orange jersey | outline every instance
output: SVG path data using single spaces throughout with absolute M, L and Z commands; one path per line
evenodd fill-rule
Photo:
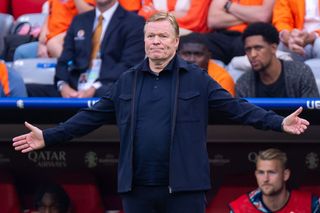
M 246 6 L 251 6 L 255 5 L 253 6 L 262 5 L 264 1 L 264 0 L 233 0 L 231 1 L 241 5 Z M 248 25 L 247 23 L 242 23 L 244 24 L 241 24 L 233 26 L 227 28 L 227 30 L 234 31 L 243 32 L 244 30 Z M 269 1 L 267 0 L 266 0 L 265 1 Z
M 128 11 L 138 11 L 141 7 L 141 0 L 119 0 L 120 5 L 125 9 Z
M 210 4 L 211 0 L 191 0 L 190 4 L 190 8 L 186 14 L 186 15 L 180 18 L 176 18 L 180 28 L 182 28 L 190 30 L 194 32 L 208 32 L 209 30 L 207 24 L 208 9 Z M 153 6 L 153 1 L 151 0 L 145 0 L 143 5 L 138 14 L 142 16 L 147 20 L 150 17 L 155 13 L 159 11 L 156 10 L 144 10 L 143 6 Z M 165 10 L 169 12 L 175 10 L 175 8 L 177 0 L 167 0 L 167 10 Z
M 7 69 L 5 63 L 1 62 L 0 63 L 0 83 L 2 86 L 3 91 L 6 96 L 9 96 L 10 91 L 9 84 L 8 70 Z
M 287 30 L 291 31 L 295 28 L 301 30 L 304 28 L 305 6 L 305 1 L 291 0 L 277 0 L 275 3 L 273 11 L 273 18 L 272 22 L 274 26 L 279 30 L 277 31 Z M 319 34 L 320 34 L 320 29 L 319 29 L 315 31 Z M 319 6 L 320 4 L 320 0 L 319 1 Z
M 48 40 L 57 35 L 63 32 L 67 31 L 68 28 L 74 16 L 78 14 L 78 12 L 73 0 L 48 0 L 49 6 L 49 13 L 47 23 L 48 23 L 48 27 L 47 40 Z M 92 5 L 95 5 L 95 0 L 86 0 L 84 1 Z
M 217 64 L 212 60 L 210 60 L 208 66 L 208 72 L 209 76 L 219 83 L 219 84 L 233 96 L 235 96 L 235 84 L 232 77 L 231 76 L 228 72 L 227 70 Z

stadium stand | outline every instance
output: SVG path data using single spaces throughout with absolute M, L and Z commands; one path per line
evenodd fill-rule
M 28 83 L 45 84 L 53 84 L 54 82 L 55 67 L 57 62 L 57 58 L 33 58 L 31 59 L 20 59 L 13 62 L 13 67 L 21 76 L 26 84 Z
M 0 24 L 1 28 L 0 33 L 0 56 L 2 55 L 5 47 L 4 41 L 4 37 L 9 33 L 13 24 L 14 20 L 13 16 L 9 14 L 1 13 L 0 14 Z
M 96 182 L 93 176 L 88 173 L 65 173 L 62 175 L 60 174 L 53 180 L 62 186 L 69 196 L 71 200 L 72 205 L 72 209 L 74 213 L 86 213 L 90 212 L 99 213 L 103 213 L 104 209 L 101 198 L 100 193 L 96 185 Z
M 24 14 L 33 13 L 40 13 L 42 10 L 42 5 L 47 1 L 45 0 L 11 0 L 12 15 L 16 18 Z
M 13 178 L 11 174 L 5 171 L 0 171 L 0 212 L 3 213 L 20 213 L 21 211 L 20 204 L 18 196 L 14 182 Z
M 314 75 L 318 89 L 319 93 L 320 91 L 320 59 L 318 58 L 313 58 L 315 59 L 310 59 L 306 61 L 305 60 L 305 64 L 309 65 Z
M 30 24 L 33 28 L 38 27 L 42 28 L 41 27 L 43 24 L 47 15 L 48 14 L 42 13 L 26 13 L 28 14 L 24 14 L 18 17 L 16 21 L 17 23 L 26 22 L 30 23 Z

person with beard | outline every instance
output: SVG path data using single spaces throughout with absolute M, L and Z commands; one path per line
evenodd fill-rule
M 267 111 L 243 100 L 234 98 L 197 65 L 188 63 L 176 54 L 179 43 L 179 27 L 175 18 L 171 13 L 159 12 L 150 18 L 146 23 L 144 29 L 145 52 L 147 57 L 140 63 L 123 73 L 108 93 L 91 107 L 78 113 L 64 123 L 52 128 L 42 130 L 26 122 L 26 126 L 31 132 L 13 138 L 13 147 L 18 151 L 25 153 L 66 141 L 82 136 L 105 124 L 116 122 L 118 127 L 120 140 L 120 150 L 118 168 L 118 191 L 121 195 L 124 213 L 205 213 L 206 202 L 205 193 L 211 186 L 210 167 L 206 142 L 208 119 L 217 117 L 209 115 L 209 109 L 220 114 L 221 118 L 266 130 L 268 129 L 298 135 L 304 133 L 310 123 L 298 115 L 302 112 L 302 107 L 284 118 L 271 111 Z
M 145 55 L 144 51 L 143 32 L 143 28 L 145 22 L 143 18 L 134 13 L 124 10 L 117 0 L 95 0 L 96 5 L 95 9 L 79 15 L 75 16 L 65 36 L 64 45 L 61 56 L 58 58 L 55 75 L 55 85 L 33 84 L 27 84 L 27 88 L 29 97 L 53 97 L 76 98 L 83 98 L 100 97 L 104 96 L 123 72 L 143 60 Z
M 311 70 L 306 64 L 294 61 L 286 61 L 276 58 L 276 52 L 279 42 L 279 34 L 275 27 L 270 24 L 269 23 L 258 23 L 253 23 L 247 27 L 243 34 L 244 49 L 251 65 L 252 71 L 248 71 L 239 78 L 236 83 L 236 97 L 288 97 L 292 98 L 305 97 L 319 97 L 319 93 L 317 87 L 315 79 Z
M 287 166 L 287 154 L 277 149 L 271 148 L 260 152 L 257 157 L 255 174 L 258 186 L 258 189 L 243 195 L 230 203 L 229 206 L 231 210 L 230 213 L 260 213 L 258 212 L 268 213 L 277 212 L 277 213 L 300 212 L 306 212 L 319 213 L 320 211 L 319 197 L 315 196 L 308 192 L 304 192 L 296 190 L 287 190 L 286 183 L 290 177 L 290 171 Z
M 207 47 L 207 43 L 202 34 L 196 34 L 192 33 L 192 34 L 181 36 L 179 45 L 178 54 L 180 57 L 188 62 L 196 64 L 201 68 L 206 71 L 209 75 L 211 77 L 220 84 L 222 88 L 226 89 L 232 96 L 235 96 L 235 84 L 231 76 L 226 69 L 221 66 L 212 59 L 211 59 L 211 53 Z

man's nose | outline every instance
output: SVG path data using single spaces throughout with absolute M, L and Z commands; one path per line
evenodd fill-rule
M 265 173 L 263 177 L 264 178 L 264 182 L 269 182 L 269 174 L 267 173 Z
M 159 36 L 155 36 L 153 39 L 153 43 L 156 44 L 160 43 L 160 39 Z
M 196 60 L 196 58 L 194 54 L 190 54 L 189 59 L 190 62 L 194 63 Z
M 253 58 L 257 56 L 257 51 L 253 49 L 252 49 L 247 53 L 248 57 L 249 57 Z

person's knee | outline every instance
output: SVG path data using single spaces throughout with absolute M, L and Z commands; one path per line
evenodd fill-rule
M 15 60 L 29 58 L 36 58 L 37 56 L 37 54 L 38 42 L 32 42 L 30 43 L 24 44 L 17 47 L 15 51 L 13 59 Z
M 51 57 L 56 58 L 60 57 L 61 53 L 62 53 L 63 47 L 64 38 L 66 34 L 67 33 L 61 33 L 47 41 L 47 46 L 48 52 L 50 56 Z

